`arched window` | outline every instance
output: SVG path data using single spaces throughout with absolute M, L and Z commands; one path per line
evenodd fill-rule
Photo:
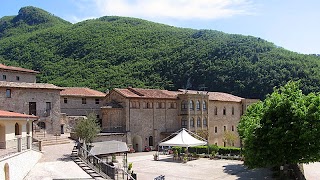
M 197 119 L 197 127 L 201 127 L 201 120 L 199 116 Z
M 217 107 L 215 105 L 214 111 L 214 115 L 217 115 Z
M 226 115 L 226 108 L 224 106 L 223 111 L 223 115 Z
M 15 135 L 21 135 L 20 132 L 20 128 L 18 123 L 15 123 Z
M 182 120 L 181 118 L 181 126 L 182 128 L 186 128 L 187 126 L 187 120 L 183 118 Z
M 191 99 L 190 101 L 190 110 L 193 110 L 194 108 L 194 103 Z
M 207 127 L 207 119 L 205 117 L 203 120 L 203 126 L 206 127 Z
M 194 127 L 194 118 L 191 118 L 190 122 L 190 126 L 193 127 Z
M 186 101 L 182 101 L 181 104 L 181 110 L 186 110 L 187 108 L 187 102 Z
M 231 130 L 234 131 L 234 126 L 232 124 Z
M 207 108 L 207 102 L 205 101 L 203 101 L 203 110 L 206 110 Z
M 201 101 L 197 100 L 196 105 L 196 109 L 199 110 L 200 110 L 200 102 Z
M 30 122 L 28 121 L 26 125 L 26 130 L 27 134 L 30 134 Z
M 215 127 L 215 133 L 219 132 L 218 131 L 217 127 Z

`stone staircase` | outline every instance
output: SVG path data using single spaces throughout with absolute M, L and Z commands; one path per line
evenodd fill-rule
M 50 134 L 46 134 L 42 132 L 37 132 L 33 134 L 33 137 L 34 141 L 42 141 L 42 146 L 46 146 L 60 144 L 65 144 L 73 142 L 73 140 L 69 139 L 69 133 L 65 134 L 57 135 L 57 136 Z
M 72 151 L 71 157 L 76 164 L 80 167 L 89 175 L 94 179 L 99 180 L 105 180 L 105 178 L 104 178 L 90 167 L 87 163 L 83 162 L 82 159 L 80 159 L 78 155 L 78 151 L 75 146 Z

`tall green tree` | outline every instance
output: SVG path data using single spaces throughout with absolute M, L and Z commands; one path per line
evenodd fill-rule
M 305 96 L 299 88 L 299 82 L 290 81 L 285 86 L 275 89 L 273 93 L 266 98 L 263 102 L 259 102 L 249 107 L 245 115 L 242 117 L 238 126 L 238 131 L 244 145 L 245 164 L 252 168 L 259 167 L 278 166 L 288 164 L 305 163 L 319 161 L 320 159 L 320 145 L 319 141 L 320 137 L 320 94 L 311 93 Z
M 87 143 L 92 143 L 94 136 L 95 138 L 100 131 L 100 126 L 96 118 L 96 116 L 94 113 L 90 113 L 87 117 L 77 122 L 75 129 L 76 134 L 79 138 L 83 140 Z

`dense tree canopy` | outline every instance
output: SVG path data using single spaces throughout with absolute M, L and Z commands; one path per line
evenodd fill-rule
M 288 51 L 262 39 L 250 36 L 228 34 L 212 30 L 199 30 L 174 27 L 133 18 L 108 16 L 72 24 L 50 14 L 40 9 L 32 7 L 25 7 L 20 10 L 18 16 L 7 16 L 0 19 L 0 61 L 9 65 L 18 65 L 40 71 L 38 78 L 39 82 L 53 83 L 60 86 L 85 86 L 102 91 L 116 87 L 120 88 L 129 86 L 153 88 L 165 88 L 171 90 L 175 90 L 179 88 L 185 88 L 188 81 L 192 89 L 199 89 L 206 86 L 206 90 L 227 92 L 244 97 L 257 98 L 264 98 L 266 94 L 271 93 L 274 86 L 284 85 L 288 80 L 301 80 L 303 91 L 307 92 L 320 91 L 320 72 L 319 63 L 320 57 L 313 55 L 304 55 Z
M 289 82 L 286 85 L 277 89 L 263 101 L 250 106 L 246 113 L 241 119 L 238 128 L 239 133 L 244 145 L 244 149 L 245 163 L 251 167 L 261 167 L 300 163 L 320 161 L 320 145 L 319 141 L 320 137 L 320 94 L 311 93 L 305 96 L 299 88 L 299 83 L 295 82 Z

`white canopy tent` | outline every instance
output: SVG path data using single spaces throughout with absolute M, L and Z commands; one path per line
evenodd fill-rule
M 186 147 L 190 147 L 202 145 L 207 145 L 207 144 L 206 140 L 199 136 L 184 128 L 181 129 L 172 135 L 176 134 L 178 134 L 173 137 L 174 138 L 169 139 L 171 137 L 171 136 L 168 137 L 163 140 L 159 143 L 159 146 L 175 146 Z M 197 138 L 196 138 L 192 136 L 196 136 Z M 164 141 L 167 139 L 168 139 L 170 140 Z M 198 137 L 200 139 L 197 139 Z M 201 139 L 203 140 L 198 140 Z M 191 134 L 193 135 L 190 135 Z

